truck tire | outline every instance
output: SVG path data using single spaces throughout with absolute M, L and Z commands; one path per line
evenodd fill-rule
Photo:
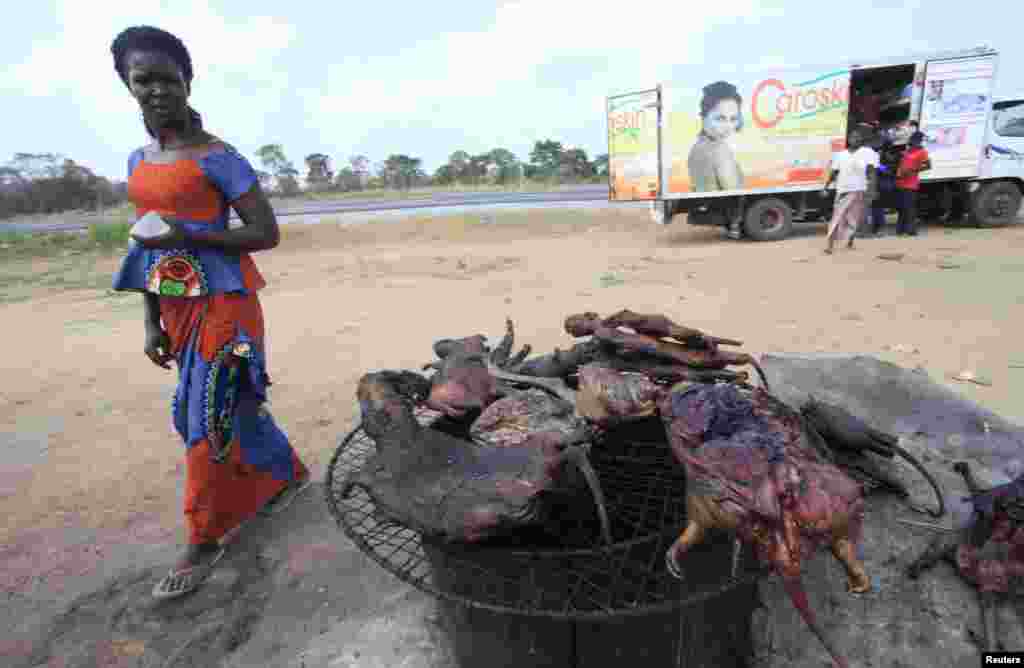
M 1016 220 L 1021 206 L 1022 194 L 1018 186 L 1010 181 L 993 181 L 982 184 L 970 199 L 970 216 L 973 223 L 979 227 L 999 227 L 1009 225 Z
M 746 209 L 743 226 L 745 232 L 748 237 L 756 241 L 776 241 L 784 239 L 791 234 L 793 226 L 793 211 L 789 204 L 782 199 L 774 198 L 765 198 L 756 201 Z

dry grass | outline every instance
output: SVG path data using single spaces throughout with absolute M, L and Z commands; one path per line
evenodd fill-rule
M 73 290 L 109 291 L 111 277 L 118 259 L 127 247 L 129 223 L 107 224 L 93 224 L 84 232 L 44 234 L 29 234 L 0 229 L 0 303 L 21 301 Z

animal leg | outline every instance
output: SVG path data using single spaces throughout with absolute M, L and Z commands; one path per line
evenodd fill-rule
M 975 508 L 973 520 L 968 530 L 968 542 L 976 548 L 981 548 L 991 537 L 994 527 L 994 518 L 991 514 L 981 512 Z M 979 495 L 985 491 L 981 486 L 971 470 L 969 464 L 963 460 L 954 464 L 952 469 L 963 477 L 969 492 L 973 495 Z
M 669 571 L 675 578 L 681 580 L 683 579 L 682 570 L 679 564 L 679 559 L 692 547 L 698 544 L 703 540 L 705 532 L 705 527 L 696 521 L 691 519 L 683 532 L 680 536 L 666 552 L 666 564 Z
M 798 573 L 783 574 L 783 584 L 795 607 L 811 631 L 819 640 L 831 656 L 837 668 L 848 668 L 848 664 L 843 656 L 839 654 L 818 623 L 815 616 L 810 608 L 809 602 Z
M 944 536 L 937 536 L 932 541 L 922 554 L 907 568 L 907 575 L 912 579 L 917 579 L 923 571 L 928 570 L 944 559 L 955 565 L 955 553 L 957 548 L 956 544 L 951 544 Z
M 973 495 L 982 493 L 985 489 L 978 482 L 969 466 L 968 462 L 964 461 L 958 461 L 952 466 L 952 470 L 962 476 L 969 491 Z
M 514 384 L 518 384 L 543 390 L 575 406 L 577 392 L 573 390 L 560 378 L 535 377 L 509 373 L 491 363 L 487 365 L 489 371 L 496 380 Z
M 490 354 L 490 361 L 495 365 L 499 367 L 505 366 L 509 361 L 514 343 L 514 326 L 510 318 L 506 318 L 506 333 L 498 344 Z
M 831 550 L 834 556 L 844 567 L 848 575 L 847 591 L 851 593 L 864 593 L 870 591 L 871 583 L 863 565 L 857 557 L 855 544 L 849 537 L 841 536 L 832 541 Z

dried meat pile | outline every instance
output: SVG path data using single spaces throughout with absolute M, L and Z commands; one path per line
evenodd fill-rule
M 424 368 L 435 372 L 429 377 L 412 371 L 381 371 L 365 374 L 357 389 L 365 432 L 375 441 L 377 452 L 348 482 L 348 490 L 358 485 L 370 494 L 380 512 L 419 531 L 453 540 L 476 541 L 547 521 L 544 502 L 549 492 L 588 488 L 602 524 L 604 541 L 611 540 L 600 484 L 586 455 L 599 433 L 620 422 L 658 415 L 658 403 L 675 383 L 747 383 L 748 373 L 726 367 L 757 364 L 750 355 L 720 350 L 721 345 L 741 345 L 738 341 L 717 338 L 677 325 L 666 318 L 623 311 L 605 319 L 588 312 L 567 317 L 565 331 L 583 340 L 566 351 L 531 357 L 529 345 L 513 356 L 514 333 L 511 321 L 501 342 L 492 350 L 483 335 L 437 341 L 433 347 L 437 360 Z M 422 426 L 414 413 L 421 405 L 442 412 L 447 419 L 445 430 Z
M 512 321 L 499 345 L 491 349 L 482 335 L 436 341 L 430 377 L 409 370 L 372 372 L 362 376 L 357 389 L 363 428 L 376 444 L 376 453 L 346 481 L 344 495 L 357 486 L 369 493 L 379 513 L 422 533 L 448 540 L 473 542 L 545 525 L 556 531 L 561 515 L 551 509 L 550 498 L 589 495 L 591 512 L 599 518 L 604 544 L 613 540 L 601 484 L 588 458 L 592 448 L 601 446 L 600 435 L 611 427 L 648 417 L 662 420 L 666 446 L 687 475 L 688 524 L 666 555 L 667 568 L 680 575 L 684 554 L 711 529 L 727 530 L 783 578 L 794 604 L 839 665 L 845 665 L 815 621 L 800 582 L 801 563 L 816 546 L 827 546 L 847 571 L 850 592 L 866 592 L 871 584 L 857 556 L 864 506 L 862 485 L 837 465 L 828 446 L 843 449 L 848 460 L 870 440 L 857 431 L 862 425 L 829 423 L 827 410 L 813 416 L 831 434 L 827 444 L 809 420 L 770 395 L 757 361 L 748 354 L 722 349 L 742 344 L 681 326 L 664 316 L 622 311 L 605 318 L 590 312 L 571 315 L 564 321 L 565 332 L 582 340 L 568 350 L 531 357 L 529 345 L 515 355 Z M 420 406 L 443 413 L 446 427 L 424 426 L 415 416 Z M 743 365 L 759 373 L 763 386 L 753 387 Z

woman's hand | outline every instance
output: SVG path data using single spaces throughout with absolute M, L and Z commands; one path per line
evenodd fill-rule
M 136 242 L 145 248 L 156 250 L 165 250 L 181 248 L 185 246 L 186 238 L 184 226 L 180 223 L 169 220 L 164 220 L 170 229 L 167 233 L 159 237 L 145 239 L 132 237 Z
M 165 331 L 158 325 L 153 325 L 147 324 L 146 329 L 144 351 L 148 358 L 156 365 L 165 369 L 171 369 L 169 364 L 174 358 L 171 349 L 171 345 L 169 337 Z

